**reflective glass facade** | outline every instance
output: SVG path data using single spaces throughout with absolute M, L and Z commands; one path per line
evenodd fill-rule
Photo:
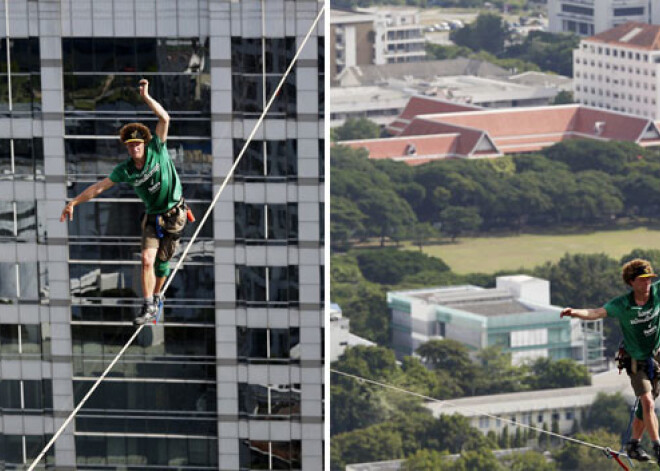
M 166 146 L 181 180 L 184 196 L 199 222 L 186 227 L 175 265 L 244 145 L 323 3 L 317 0 L 13 0 L 0 7 L 0 149 L 0 427 L 0 460 L 10 469 L 30 462 L 135 331 L 132 322 L 141 303 L 140 217 L 144 207 L 129 185 L 116 185 L 96 199 L 76 207 L 72 223 L 58 221 L 65 201 L 106 176 L 128 155 L 116 136 L 126 122 L 141 121 L 154 130 L 156 118 L 139 97 L 137 84 L 142 77 L 150 80 L 150 93 L 172 117 Z M 311 37 L 217 203 L 168 289 L 163 323 L 145 327 L 46 456 L 49 469 L 207 470 L 224 469 L 323 469 L 323 307 L 324 110 L 323 21 Z

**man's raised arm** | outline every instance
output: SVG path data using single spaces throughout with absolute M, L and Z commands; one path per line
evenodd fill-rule
M 149 81 L 143 78 L 139 83 L 140 96 L 141 96 L 143 100 L 156 115 L 159 120 L 156 126 L 155 133 L 163 143 L 166 141 L 168 133 L 170 117 L 166 110 L 155 100 L 149 95 Z

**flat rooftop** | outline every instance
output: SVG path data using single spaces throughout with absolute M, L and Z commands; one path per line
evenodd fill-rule
M 425 405 L 437 417 L 445 414 L 449 415 L 457 413 L 467 417 L 473 417 L 483 414 L 500 415 L 508 419 L 507 414 L 549 410 L 563 408 L 580 407 L 592 404 L 598 393 L 612 394 L 621 393 L 630 404 L 635 400 L 626 374 L 619 375 L 615 368 L 592 376 L 592 385 L 573 388 L 549 389 L 545 390 L 472 397 L 451 400 L 447 402 L 430 402 Z
M 424 301 L 429 304 L 435 304 L 489 317 L 493 316 L 515 314 L 537 311 L 535 309 L 519 301 L 508 290 L 498 289 L 486 289 L 474 286 L 461 286 L 463 287 L 441 288 L 433 290 L 424 290 L 404 292 L 399 293 Z

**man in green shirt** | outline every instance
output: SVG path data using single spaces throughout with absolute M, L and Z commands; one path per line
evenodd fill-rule
M 92 199 L 111 187 L 116 183 L 130 183 L 145 205 L 145 214 L 142 220 L 142 241 L 141 250 L 142 270 L 141 277 L 144 302 L 140 315 L 135 320 L 135 324 L 140 325 L 155 319 L 163 301 L 161 290 L 170 271 L 169 262 L 173 255 L 186 222 L 186 208 L 182 198 L 181 184 L 173 163 L 169 156 L 165 143 L 167 138 L 170 117 L 162 106 L 149 95 L 147 80 L 142 79 L 139 88 L 141 97 L 158 118 L 154 137 L 145 125 L 138 123 L 126 124 L 120 131 L 120 138 L 127 150 L 129 158 L 117 165 L 108 177 L 89 187 L 66 204 L 60 218 L 62 222 L 67 219 L 73 220 L 74 206 Z
M 635 259 L 622 266 L 623 281 L 633 289 L 628 293 L 613 299 L 602 307 L 594 309 L 576 309 L 568 307 L 561 311 L 560 317 L 573 317 L 585 320 L 597 320 L 607 316 L 618 319 L 624 340 L 624 348 L 630 358 L 630 366 L 626 368 L 635 394 L 640 400 L 641 408 L 638 409 L 632 425 L 632 437 L 627 446 L 627 453 L 631 458 L 647 462 L 650 458 L 640 445 L 641 436 L 646 428 L 653 445 L 655 458 L 660 463 L 660 441 L 658 433 L 658 420 L 654 410 L 654 402 L 658 394 L 658 377 L 660 370 L 658 366 L 660 341 L 660 284 L 652 280 L 657 277 L 648 261 L 641 259 Z

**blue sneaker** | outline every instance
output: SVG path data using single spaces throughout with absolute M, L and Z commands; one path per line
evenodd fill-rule
M 134 319 L 134 325 L 139 326 L 151 321 L 155 320 L 158 313 L 158 309 L 155 303 L 144 303 L 141 310 L 141 315 Z
M 156 305 L 157 309 L 156 321 L 157 323 L 160 319 L 162 312 L 163 314 L 163 310 L 164 302 L 165 298 L 163 294 L 158 293 L 153 295 L 154 303 Z

